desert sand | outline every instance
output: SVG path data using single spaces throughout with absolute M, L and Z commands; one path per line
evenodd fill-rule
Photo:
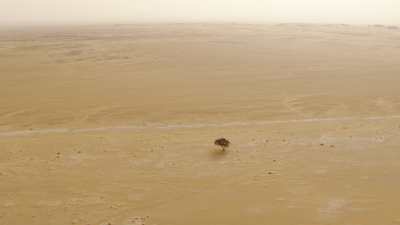
M 9 28 L 0 30 L 0 225 L 137 225 L 141 224 L 224 225 L 264 224 L 285 225 L 359 225 L 400 224 L 400 199 L 398 192 L 400 185 L 400 30 L 395 27 L 372 26 L 283 24 L 140 24 L 136 25 L 119 25 L 19 28 Z M 232 145 L 223 153 L 214 144 L 214 140 L 221 137 L 229 139 Z

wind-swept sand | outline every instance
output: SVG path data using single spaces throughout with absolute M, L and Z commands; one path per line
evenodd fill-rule
M 381 224 L 400 224 L 399 174 L 400 170 L 400 30 L 381 26 L 315 25 L 294 24 L 262 25 L 228 24 L 152 24 L 50 28 L 9 29 L 0 32 L 0 225 L 81 225 L 132 224 L 217 225 L 270 224 L 282 225 Z M 227 137 L 233 143 L 224 154 L 213 145 L 215 138 Z

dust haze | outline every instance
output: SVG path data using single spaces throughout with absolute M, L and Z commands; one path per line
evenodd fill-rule
M 371 23 L 400 24 L 400 2 L 396 0 L 303 0 L 299 1 L 287 0 L 206 0 L 202 1 L 194 0 L 171 0 L 167 1 L 159 0 L 89 0 L 85 1 L 73 0 L 61 0 L 57 1 L 45 0 L 37 1 L 15 0 L 3 0 L 0 9 L 0 24 L 9 25 L 74 24 L 117 23 L 154 22 L 158 23 L 183 22 L 243 22 L 250 23 L 283 22 L 324 23 L 341 23 L 362 24 Z
M 306 1 L 226 1 L 154 1 L 93 1 L 62 0 L 54 1 L 2 0 L 0 11 L 0 225 L 194 225 L 314 225 L 351 224 L 374 225 L 400 224 L 399 174 L 400 168 L 400 34 L 398 2 L 364 0 Z

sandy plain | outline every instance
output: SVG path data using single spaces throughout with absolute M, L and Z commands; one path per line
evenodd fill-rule
M 293 225 L 333 224 L 354 225 L 400 224 L 400 179 L 400 30 L 395 27 L 372 26 L 283 24 L 143 24 L 49 28 L 3 29 L 0 33 L 0 225 L 125 225 L 154 224 L 229 225 L 260 224 Z M 221 136 L 232 141 L 232 145 L 224 154 L 213 145 L 213 141 Z

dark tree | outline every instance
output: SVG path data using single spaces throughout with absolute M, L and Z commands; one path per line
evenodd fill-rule
M 221 147 L 224 152 L 226 147 L 227 148 L 228 148 L 230 144 L 230 141 L 224 138 L 220 138 L 216 140 L 215 140 L 214 144 Z

